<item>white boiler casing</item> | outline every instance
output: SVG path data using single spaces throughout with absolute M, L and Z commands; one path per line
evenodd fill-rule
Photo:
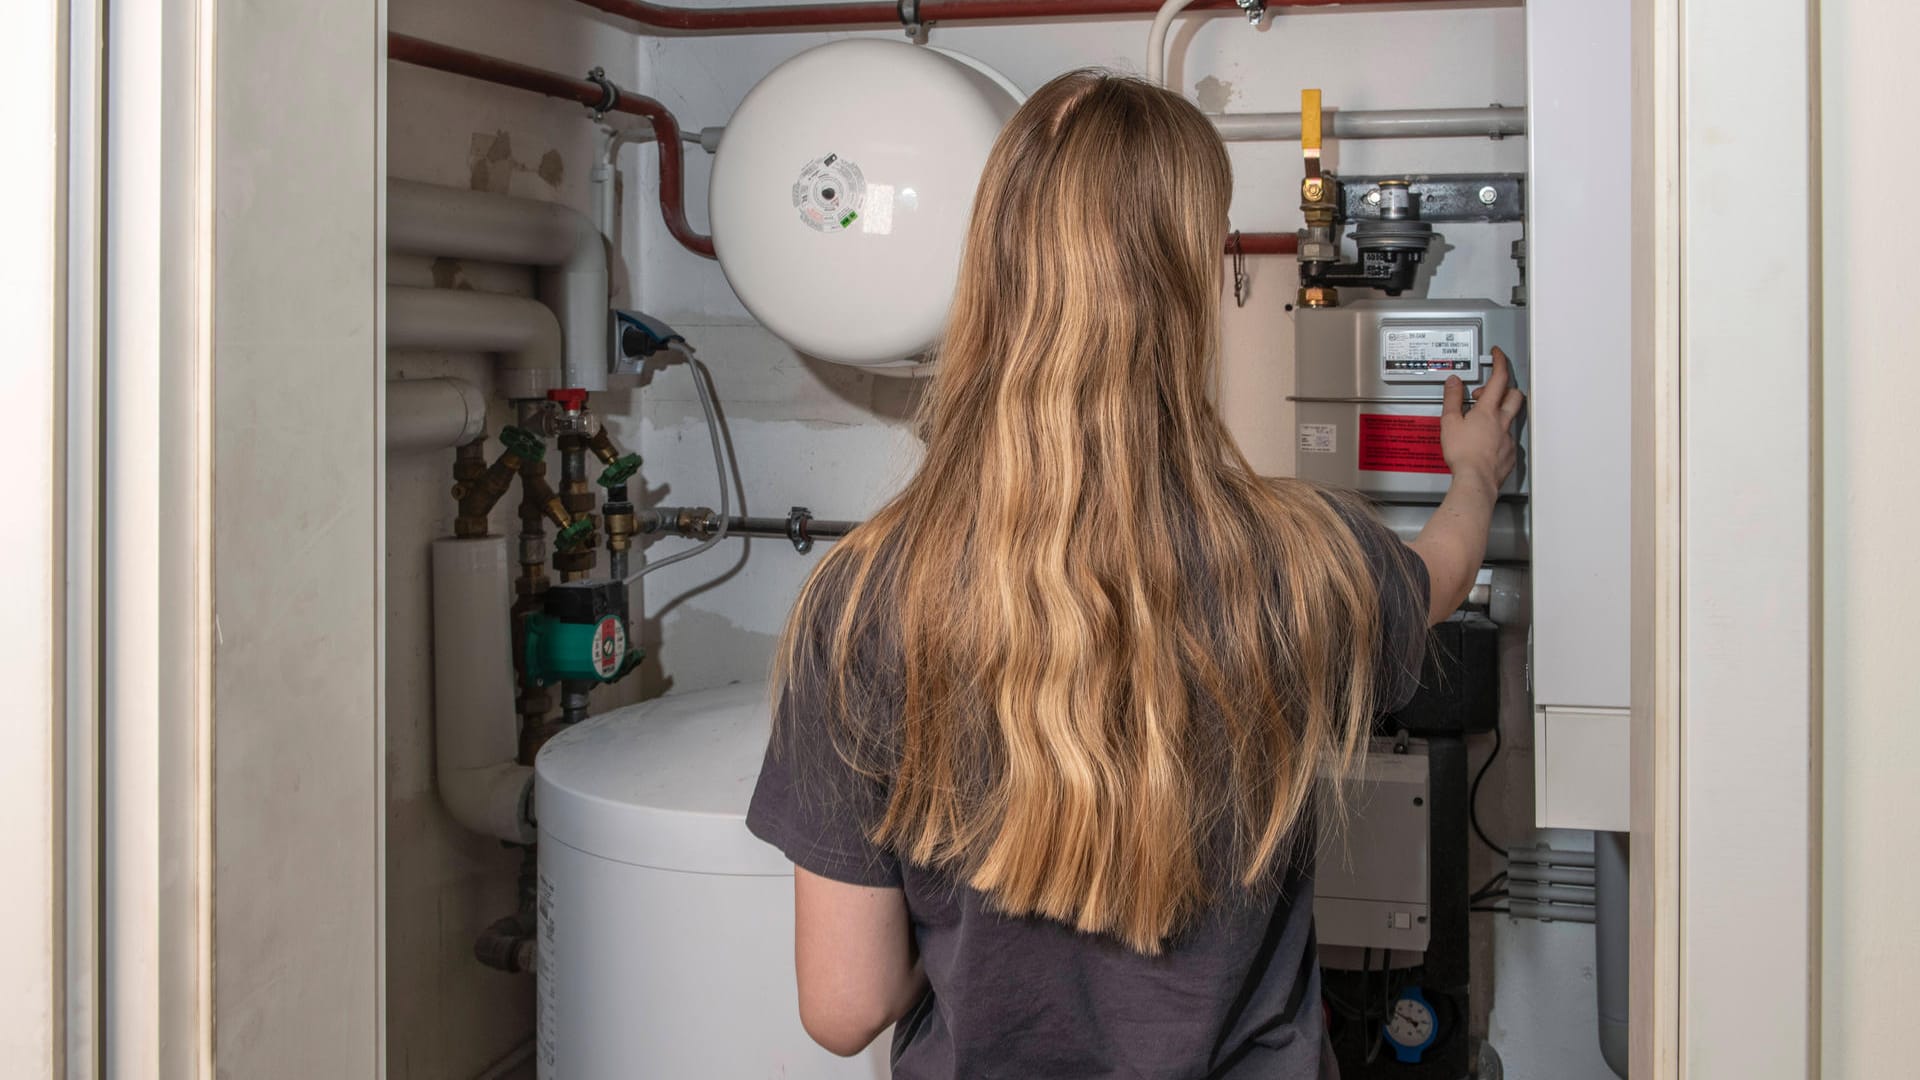
M 891 39 L 843 39 L 809 50 L 778 66 L 755 86 L 729 120 L 711 172 L 710 223 L 717 256 L 734 291 L 756 320 L 800 351 L 826 360 L 861 366 L 899 364 L 934 345 L 950 307 L 975 188 L 997 135 L 1022 99 L 1016 87 L 980 62 L 947 51 Z
M 706 1080 L 872 1080 L 888 1073 L 884 1046 L 844 1060 L 814 1045 L 799 1023 L 793 963 L 792 867 L 780 852 L 749 834 L 743 821 L 767 742 L 770 711 L 764 682 L 663 698 L 595 717 L 553 739 L 538 756 L 535 806 L 539 824 L 538 1070 L 542 1080 Z

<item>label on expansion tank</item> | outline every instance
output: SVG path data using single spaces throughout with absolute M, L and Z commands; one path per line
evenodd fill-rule
M 1387 382 L 1442 382 L 1456 375 L 1468 383 L 1478 382 L 1480 359 L 1480 328 L 1478 322 L 1420 323 L 1389 321 L 1379 327 L 1379 373 Z
M 859 166 L 834 152 L 807 163 L 792 186 L 792 201 L 802 223 L 818 232 L 831 233 L 847 230 L 856 222 L 865 208 L 866 182 Z
M 1337 452 L 1337 426 L 1333 424 L 1323 424 L 1303 423 L 1298 426 L 1297 450 L 1301 453 L 1322 454 L 1332 454 Z
M 1359 417 L 1358 434 L 1358 468 L 1364 471 L 1410 473 L 1443 474 L 1450 472 L 1442 453 L 1440 440 L 1441 418 L 1437 416 L 1412 416 L 1362 413 Z

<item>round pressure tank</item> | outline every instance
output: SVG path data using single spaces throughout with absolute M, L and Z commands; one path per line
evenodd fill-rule
M 867 1080 L 886 1073 L 884 1044 L 855 1059 L 840 1059 L 813 1043 L 799 1023 L 793 959 L 793 868 L 781 852 L 752 836 L 743 823 L 770 732 L 767 684 L 754 683 L 668 697 L 613 711 L 584 722 L 551 739 L 537 758 L 535 804 L 539 833 L 538 1073 L 542 1080 L 630 1080 L 635 1077 L 786 1078 L 790 1080 Z
M 753 89 L 729 120 L 710 175 L 710 220 L 717 257 L 736 294 L 757 321 L 802 352 L 839 363 L 868 366 L 896 363 L 926 351 L 940 335 L 951 301 L 975 188 L 995 139 L 1022 99 L 1017 87 L 977 61 L 947 51 L 900 41 L 862 38 L 836 41 L 805 52 L 775 68 Z

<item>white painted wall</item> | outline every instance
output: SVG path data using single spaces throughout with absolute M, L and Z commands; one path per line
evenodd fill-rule
M 1912 607 L 1920 592 L 1920 566 L 1909 549 L 1920 524 L 1912 467 L 1916 445 L 1912 418 L 1920 398 L 1908 303 L 1896 278 L 1877 271 L 1876 254 L 1916 241 L 1914 223 L 1843 195 L 1863 183 L 1920 172 L 1920 158 L 1905 105 L 1920 93 L 1920 76 L 1902 44 L 1920 35 L 1920 9 L 1893 1 L 1820 4 L 1820 131 L 1824 288 L 1824 722 L 1821 1057 L 1825 1077 L 1872 1080 L 1910 1075 L 1912 1018 L 1899 985 L 1920 965 L 1920 939 L 1904 914 L 1920 890 L 1911 823 L 1920 813 L 1913 763 L 1920 758 L 1920 709 L 1911 672 L 1917 647 Z
M 212 590 L 214 597 L 214 1046 L 219 1076 L 372 1077 L 379 1075 L 381 742 L 379 546 L 381 122 L 383 5 L 255 0 L 201 12 L 212 54 L 213 182 L 213 270 Z M 156 516 L 162 540 L 187 527 L 193 501 L 177 499 Z M 194 19 L 167 19 L 167 33 L 195 33 Z M 175 1048 L 187 1033 L 169 1024 L 163 1047 Z M 182 664 L 168 670 L 169 682 L 197 678 Z M 175 274 L 167 287 L 191 291 L 191 274 Z M 142 1060 L 113 1075 L 151 1075 Z M 181 602 L 162 594 L 162 612 Z
M 0 126 L 23 133 L 28 149 L 21 167 L 0 176 L 0 242 L 16 254 L 0 272 L 0 325 L 10 326 L 15 355 L 0 367 L 0 394 L 15 404 L 16 436 L 29 464 L 19 480 L 22 517 L 45 526 L 7 530 L 0 555 L 16 573 L 16 598 L 0 625 L 0 675 L 15 692 L 14 742 L 0 767 L 0 812 L 11 824 L 0 844 L 13 884 L 0 899 L 0 919 L 17 930 L 17 952 L 0 981 L 0 1055 L 25 1075 L 53 1075 L 62 1057 L 62 909 L 58 852 L 65 845 L 54 808 L 58 805 L 59 731 L 63 725 L 64 699 L 57 681 L 62 586 L 58 575 L 64 463 L 60 386 L 64 364 L 62 291 L 59 287 L 63 76 L 59 46 L 61 5 L 42 0 L 16 9 L 15 33 L 0 50 Z

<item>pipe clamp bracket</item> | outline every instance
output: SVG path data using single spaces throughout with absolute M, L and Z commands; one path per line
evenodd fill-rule
M 603 67 L 595 66 L 584 77 L 601 88 L 603 96 L 601 101 L 588 107 L 593 120 L 598 121 L 604 118 L 607 113 L 616 109 L 621 99 L 620 89 L 607 76 Z

